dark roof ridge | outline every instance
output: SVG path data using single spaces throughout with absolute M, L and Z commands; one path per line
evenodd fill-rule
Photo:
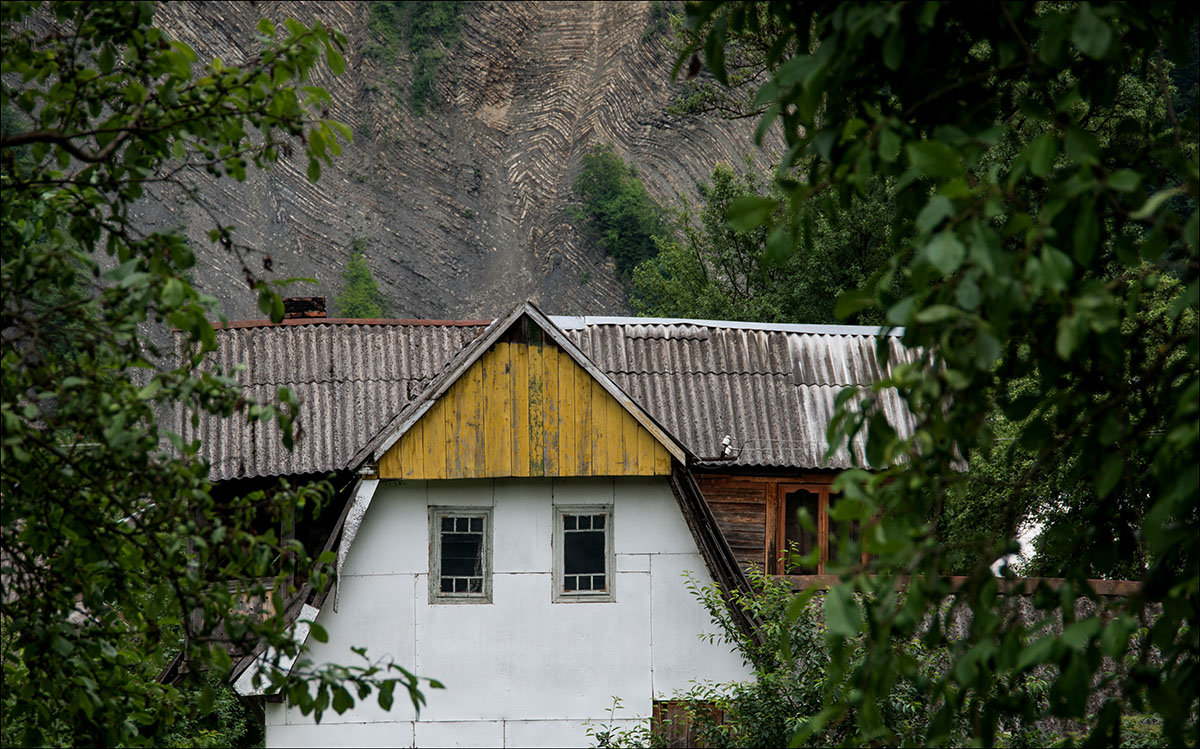
M 289 318 L 277 323 L 266 320 L 246 320 L 223 323 L 213 322 L 213 330 L 224 330 L 254 328 L 268 328 L 322 324 L 345 325 L 410 326 L 486 327 L 491 324 L 492 320 L 448 320 L 414 319 L 354 318 Z

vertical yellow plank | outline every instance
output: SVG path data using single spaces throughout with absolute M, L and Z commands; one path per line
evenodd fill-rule
M 418 467 L 423 455 L 423 445 L 421 441 L 421 424 L 418 422 L 409 429 L 401 438 L 398 444 L 388 452 L 393 453 L 398 452 L 400 473 L 396 478 L 414 478 Z
M 638 435 L 640 427 L 629 411 L 622 408 L 622 433 L 624 474 L 629 476 L 638 475 Z
M 544 378 L 541 341 L 538 337 L 535 344 L 533 334 L 531 334 L 531 341 L 527 348 L 528 356 L 528 398 L 529 476 L 544 476 L 544 420 L 543 388 Z M 538 328 L 534 333 L 540 336 L 541 332 Z
M 511 400 L 512 386 L 507 343 L 500 342 L 485 356 L 484 409 L 484 428 L 485 476 L 511 476 L 512 467 Z
M 558 476 L 571 476 L 576 475 L 578 461 L 576 455 L 576 418 L 574 374 L 576 366 L 571 358 L 564 351 L 559 351 L 558 360 L 558 393 L 557 397 L 558 413 L 557 423 L 558 439 L 558 454 L 557 458 Z
M 474 478 L 482 475 L 483 450 L 482 445 L 483 430 L 482 417 L 483 363 L 482 359 L 475 363 L 463 377 L 464 393 L 463 401 L 462 436 L 463 451 L 462 460 L 462 476 L 466 478 Z
M 462 479 L 462 464 L 463 444 L 462 431 L 463 421 L 462 414 L 463 388 L 464 378 L 459 378 L 442 397 L 442 416 L 446 439 L 446 457 L 445 478 L 452 479 Z
M 512 476 L 529 476 L 529 447 L 529 419 L 528 344 L 511 344 L 510 349 L 512 372 L 512 388 L 513 414 L 511 424 L 513 451 Z
M 654 449 L 657 443 L 652 434 L 638 423 L 638 475 L 654 475 Z
M 446 444 L 444 424 L 444 398 L 435 402 L 424 415 L 421 420 L 423 429 L 423 439 L 425 455 L 423 470 L 423 475 L 417 478 L 430 479 L 446 478 Z
M 624 410 L 618 401 L 609 395 L 607 406 L 608 412 L 606 421 L 607 439 L 609 446 L 609 475 L 624 475 L 623 461 L 622 424 L 621 414 Z
M 591 409 L 592 399 L 592 379 L 585 371 L 574 365 L 573 369 L 575 373 L 575 406 L 574 423 L 576 451 L 578 461 L 577 476 L 592 476 L 593 454 L 593 441 L 591 430 L 592 413 Z
M 611 475 L 609 471 L 609 458 L 607 424 L 608 402 L 611 397 L 594 378 L 591 382 L 592 398 L 591 421 L 591 435 L 593 454 L 592 475 L 602 476 Z
M 671 469 L 671 454 L 660 444 L 655 446 L 655 471 L 654 475 L 670 475 Z
M 553 344 L 547 343 L 542 350 L 543 368 L 543 424 L 544 444 L 543 459 L 544 475 L 549 476 L 559 475 L 558 453 L 559 447 L 558 365 L 559 351 Z

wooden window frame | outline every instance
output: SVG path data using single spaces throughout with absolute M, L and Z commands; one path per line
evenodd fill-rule
M 489 507 L 431 506 L 428 511 L 429 523 L 429 604 L 492 604 L 492 585 L 493 509 Z M 441 522 L 442 518 L 475 517 L 483 516 L 483 591 L 478 593 L 451 593 L 441 591 Z
M 615 586 L 616 580 L 615 557 L 613 542 L 615 530 L 612 504 L 595 505 L 586 505 L 555 505 L 553 509 L 553 571 L 552 580 L 553 590 L 552 601 L 556 603 L 594 603 L 615 602 Z M 567 592 L 563 590 L 564 582 L 565 551 L 563 518 L 569 515 L 605 515 L 605 570 L 607 589 L 601 593 L 593 591 L 581 591 Z
M 830 496 L 836 494 L 831 487 L 831 483 L 803 482 L 783 482 L 776 484 L 772 504 L 767 511 L 773 522 L 774 538 L 768 538 L 768 553 L 774 552 L 775 558 L 768 560 L 769 568 L 776 575 L 796 574 L 787 572 L 786 509 L 786 495 L 798 491 L 806 491 L 818 496 L 818 513 L 815 519 L 818 546 L 820 550 L 816 574 L 823 575 L 828 574 L 827 567 L 829 560 L 829 506 Z M 868 555 L 864 551 L 861 562 L 867 563 Z

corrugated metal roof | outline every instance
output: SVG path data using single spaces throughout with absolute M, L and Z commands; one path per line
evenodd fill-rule
M 618 318 L 551 317 L 570 341 L 691 452 L 704 458 L 719 455 L 724 435 L 731 435 L 735 458 L 724 465 L 790 468 L 848 468 L 850 456 L 844 449 L 825 462 L 826 436 L 836 396 L 846 385 L 869 385 L 882 375 L 874 353 L 880 330 L 847 326 L 787 326 L 736 322 Z M 199 439 L 214 480 L 329 471 L 349 467 L 348 462 L 485 328 L 476 321 L 450 325 L 443 321 L 312 321 L 273 325 L 244 323 L 217 330 L 218 349 L 213 361 L 228 371 L 238 364 L 246 365 L 235 376 L 250 397 L 270 402 L 279 386 L 291 386 L 300 402 L 295 451 L 284 450 L 275 424 L 247 425 L 243 419 L 203 417 L 194 429 L 187 419 L 180 430 L 185 440 Z M 884 393 L 880 400 L 886 416 L 902 434 L 912 431 L 911 416 L 895 393 Z M 892 362 L 913 359 L 894 332 L 884 340 Z
M 771 326 L 715 321 L 665 320 L 651 323 L 639 318 L 551 318 L 565 323 L 565 334 L 689 449 L 701 457 L 719 456 L 723 437 L 730 435 L 735 459 L 721 462 L 726 465 L 789 468 L 845 468 L 851 465 L 849 453 L 843 448 L 825 462 L 826 435 L 838 393 L 848 385 L 872 385 L 887 369 L 880 366 L 875 355 L 880 329 L 850 326 Z M 895 391 L 884 392 L 878 400 L 890 423 L 902 434 L 912 433 L 912 417 Z M 903 347 L 897 331 L 884 337 L 889 362 L 911 361 L 915 355 Z M 860 441 L 853 446 L 861 461 L 863 447 Z
M 249 398 L 272 403 L 279 387 L 289 386 L 301 404 L 295 426 L 295 449 L 289 452 L 284 448 L 275 423 L 247 424 L 244 417 L 218 418 L 204 414 L 195 428 L 187 418 L 178 430 L 186 441 L 201 440 L 201 454 L 211 462 L 210 478 L 214 480 L 330 471 L 347 467 L 346 463 L 483 329 L 484 325 L 413 321 L 376 322 L 307 320 L 305 324 L 241 324 L 217 330 L 218 348 L 210 361 L 228 373 L 238 364 L 244 368 L 233 375 Z

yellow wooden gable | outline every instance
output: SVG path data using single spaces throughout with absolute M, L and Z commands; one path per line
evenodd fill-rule
M 538 476 L 561 477 L 588 476 L 660 476 L 671 474 L 671 452 L 596 379 L 537 329 L 534 335 L 495 341 L 377 461 L 380 479 L 447 479 Z

